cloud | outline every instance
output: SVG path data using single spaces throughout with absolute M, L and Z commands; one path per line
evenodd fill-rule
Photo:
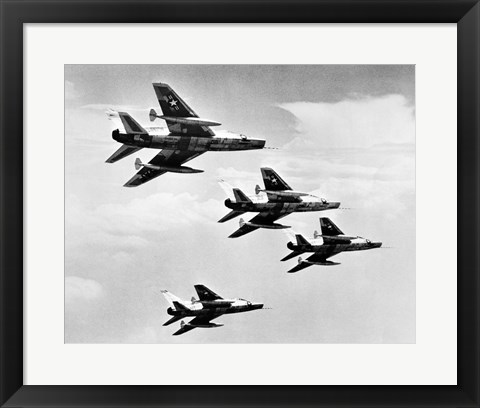
M 151 109 L 148 107 L 143 107 L 136 105 L 123 105 L 107 104 L 103 104 L 97 103 L 99 104 L 88 104 L 81 106 L 81 109 L 99 110 L 104 111 L 109 109 L 113 109 L 119 111 L 127 111 L 125 112 L 134 111 L 148 111 Z
M 316 150 L 324 148 L 348 148 L 369 147 L 377 144 L 394 143 L 415 143 L 415 130 L 414 107 L 409 105 L 405 96 L 393 94 L 380 97 L 360 97 L 356 99 L 348 99 L 334 103 L 324 103 L 299 102 L 280 104 L 278 106 L 294 115 L 297 121 L 295 125 L 296 137 L 283 148 L 294 151 L 303 151 Z
M 130 235 L 136 235 L 147 232 L 156 231 L 171 231 L 180 228 L 210 222 L 215 219 L 212 216 L 212 209 L 220 205 L 216 200 L 210 200 L 200 203 L 197 196 L 185 192 L 177 195 L 170 193 L 157 193 L 144 198 L 136 198 L 124 204 L 117 203 L 105 204 L 99 206 L 92 211 L 88 215 L 102 230 Z
M 88 302 L 96 301 L 104 296 L 104 291 L 102 285 L 95 281 L 91 279 L 87 279 L 75 276 L 67 276 L 65 279 L 65 301 L 67 305 L 71 305 L 75 303 Z
M 65 86 L 64 90 L 65 100 L 70 100 L 79 98 L 81 96 L 81 92 L 78 90 L 73 82 L 66 80 L 65 81 Z

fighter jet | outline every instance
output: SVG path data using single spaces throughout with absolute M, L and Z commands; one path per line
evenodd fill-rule
M 204 171 L 182 165 L 207 151 L 231 151 L 261 149 L 265 146 L 265 140 L 250 138 L 242 134 L 237 134 L 226 131 L 213 132 L 210 127 L 219 126 L 218 122 L 200 118 L 175 92 L 170 86 L 164 83 L 154 83 L 153 86 L 163 114 L 159 115 L 152 109 L 149 116 L 151 121 L 160 118 L 166 122 L 167 127 L 153 127 L 145 129 L 127 113 L 110 110 L 107 113 L 108 118 L 114 122 L 116 129 L 112 133 L 112 138 L 123 145 L 105 162 L 113 163 L 130 155 L 144 148 L 163 149 L 148 163 L 142 163 L 140 159 L 135 159 L 135 167 L 138 172 L 123 186 L 128 187 L 135 187 L 145 183 L 167 172 L 182 173 L 199 173 Z
M 321 234 L 315 231 L 313 240 L 309 240 L 299 234 L 289 234 L 291 239 L 287 246 L 292 252 L 280 261 L 285 261 L 302 254 L 306 252 L 315 252 L 311 256 L 304 260 L 300 256 L 298 259 L 298 265 L 287 272 L 291 273 L 296 272 L 313 265 L 321 265 L 326 266 L 339 265 L 339 263 L 326 260 L 341 252 L 348 251 L 355 251 L 372 249 L 381 247 L 382 242 L 373 242 L 367 239 L 357 236 L 347 236 L 328 218 L 324 217 L 320 219 Z
M 247 222 L 240 218 L 240 228 L 229 236 L 229 238 L 234 238 L 242 236 L 259 228 L 272 229 L 283 229 L 291 227 L 273 222 L 284 217 L 293 212 L 319 211 L 330 209 L 335 209 L 340 206 L 340 202 L 330 202 L 307 193 L 294 191 L 272 168 L 263 167 L 261 171 L 265 187 L 263 190 L 257 185 L 255 189 L 255 196 L 248 196 L 237 188 L 233 188 L 221 179 L 220 184 L 229 196 L 225 201 L 225 206 L 233 210 L 219 220 L 220 224 L 247 212 L 259 212 L 259 214 Z
M 171 306 L 167 310 L 167 314 L 174 316 L 162 325 L 165 326 L 169 325 L 179 320 L 181 320 L 181 328 L 172 335 L 180 335 L 196 328 L 213 328 L 223 326 L 222 324 L 211 323 L 211 321 L 224 314 L 240 313 L 263 308 L 263 304 L 251 302 L 242 298 L 230 299 L 224 299 L 203 285 L 199 284 L 194 286 L 199 298 L 197 301 L 193 296 L 191 301 L 184 301 L 172 294 L 166 290 L 161 291 Z M 186 324 L 182 319 L 193 316 L 195 317 Z

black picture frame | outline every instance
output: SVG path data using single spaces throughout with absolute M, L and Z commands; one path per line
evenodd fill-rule
M 272 407 L 293 406 L 412 407 L 416 406 L 479 407 L 479 254 L 479 180 L 480 6 L 478 0 L 321 0 L 313 1 L 259 0 L 254 2 L 235 0 L 142 0 L 110 1 L 0 0 L 1 33 L 0 136 L 1 172 L 0 176 L 1 218 L 0 260 L 1 298 L 0 353 L 0 406 L 5 407 L 101 407 L 105 406 L 168 407 Z M 458 41 L 458 248 L 458 385 L 454 386 L 33 386 L 23 385 L 23 100 L 23 23 L 155 23 L 159 22 L 210 23 L 457 23 Z M 442 205 L 436 196 L 435 203 Z

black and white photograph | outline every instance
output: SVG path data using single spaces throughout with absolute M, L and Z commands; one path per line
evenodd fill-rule
M 415 344 L 416 334 L 415 65 L 84 65 L 64 65 L 65 119 L 65 344 L 110 344 Z

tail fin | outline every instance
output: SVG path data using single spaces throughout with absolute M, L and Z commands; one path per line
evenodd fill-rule
M 175 307 L 174 302 L 181 302 L 181 299 L 171 293 L 166 290 L 162 290 L 161 292 L 164 296 L 168 302 L 172 307 Z
M 121 133 L 132 134 L 148 134 L 148 132 L 126 112 L 118 112 L 111 109 L 106 112 L 108 117 L 115 125 L 120 131 Z
M 318 220 L 320 220 L 320 225 L 322 233 L 322 235 L 327 236 L 331 236 L 344 235 L 343 233 L 329 218 L 325 217 L 322 217 Z
M 173 301 L 173 305 L 176 310 L 183 310 L 185 311 L 190 310 L 190 309 L 178 301 Z
M 306 238 L 305 238 L 300 234 L 296 234 L 295 237 L 298 245 L 308 245 L 310 244 Z
M 235 199 L 236 202 L 251 202 L 251 200 L 239 189 L 234 187 L 233 192 Z

